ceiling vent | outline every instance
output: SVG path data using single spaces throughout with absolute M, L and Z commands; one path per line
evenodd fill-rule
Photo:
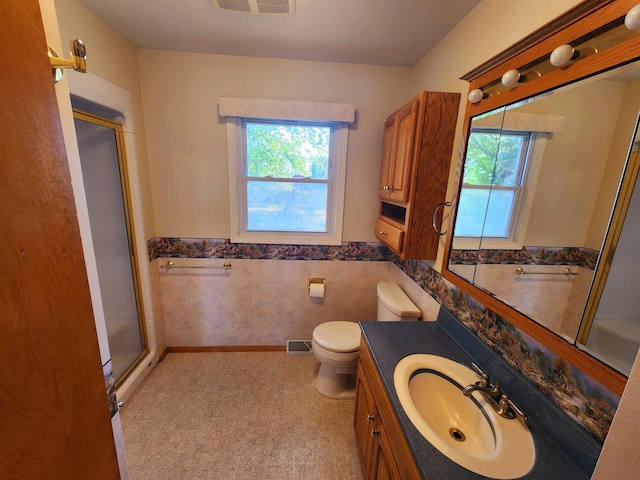
M 295 0 L 212 0 L 216 6 L 223 10 L 257 14 L 279 14 L 290 15 L 294 13 L 295 9 Z

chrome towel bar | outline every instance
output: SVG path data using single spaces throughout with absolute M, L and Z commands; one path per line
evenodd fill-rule
M 574 272 L 569 269 L 571 268 L 566 268 L 561 272 L 529 272 L 525 271 L 523 267 L 517 267 L 515 271 L 516 274 L 521 275 L 527 274 L 532 275 L 571 275 L 575 276 L 579 275 L 579 272 Z
M 231 269 L 231 262 L 227 261 L 221 266 L 201 266 L 181 265 L 177 265 L 172 261 L 167 261 L 166 264 L 160 266 L 160 268 L 169 270 L 174 268 L 197 269 L 222 269 L 227 270 Z

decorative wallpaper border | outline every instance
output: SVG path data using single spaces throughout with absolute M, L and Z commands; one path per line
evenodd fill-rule
M 232 244 L 229 239 L 161 238 L 153 238 L 147 242 L 149 262 L 159 258 L 209 258 L 244 259 L 299 260 L 327 260 L 350 261 L 391 261 L 393 256 L 392 252 L 380 243 L 352 242 L 344 242 L 339 246 L 293 245 L 243 244 Z
M 567 265 L 583 267 L 594 270 L 599 256 L 599 251 L 581 247 L 562 247 L 526 246 L 519 250 L 484 249 L 478 250 L 452 250 L 450 256 L 452 264 L 471 265 L 478 263 L 487 264 L 520 264 L 543 265 Z
M 486 307 L 448 282 L 436 271 L 423 262 L 414 260 L 404 261 L 395 256 L 394 263 L 460 321 L 490 348 L 496 352 L 513 368 L 524 376 L 548 398 L 589 432 L 598 442 L 603 442 L 611 425 L 620 397 L 590 377 Z

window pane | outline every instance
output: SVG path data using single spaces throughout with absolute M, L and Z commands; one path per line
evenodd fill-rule
M 482 233 L 485 216 L 490 190 L 488 189 L 474 189 L 462 188 L 460 196 L 455 226 L 455 236 L 472 237 L 481 237 Z
M 493 185 L 510 186 L 519 185 L 519 169 L 522 149 L 525 137 L 518 135 L 509 135 L 501 134 L 500 143 L 493 178 Z
M 474 189 L 464 188 L 461 191 L 455 229 L 455 236 L 468 237 L 507 237 L 509 232 L 509 222 L 515 193 L 511 190 L 496 190 L 473 188 Z
M 328 188 L 327 184 L 315 184 L 292 182 L 247 181 L 247 231 L 263 230 L 274 231 L 327 232 L 327 202 Z
M 246 122 L 247 159 L 247 175 L 254 177 L 299 178 L 328 179 L 328 174 L 331 127 L 325 126 L 313 126 Z
M 464 183 L 475 185 L 489 185 L 512 186 L 520 185 L 520 160 L 529 134 L 512 134 L 493 132 L 476 131 L 471 133 L 465 162 Z
M 486 133 L 472 132 L 468 144 L 466 160 L 465 161 L 463 182 L 472 185 L 491 185 L 493 180 L 493 175 L 500 139 L 500 133 Z
M 483 237 L 507 237 L 509 232 L 509 225 L 515 192 L 511 190 L 492 190 L 489 199 L 489 205 L 484 226 Z

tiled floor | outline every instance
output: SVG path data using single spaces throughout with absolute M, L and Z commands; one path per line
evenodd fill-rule
M 230 353 L 170 353 L 149 375 L 121 410 L 124 439 L 131 480 L 161 480 L 166 479 L 267 480 L 272 479 L 339 480 L 362 479 L 352 426 L 353 400 L 331 400 L 316 392 L 314 382 L 318 364 L 313 356 L 286 356 L 284 352 L 234 352 Z

